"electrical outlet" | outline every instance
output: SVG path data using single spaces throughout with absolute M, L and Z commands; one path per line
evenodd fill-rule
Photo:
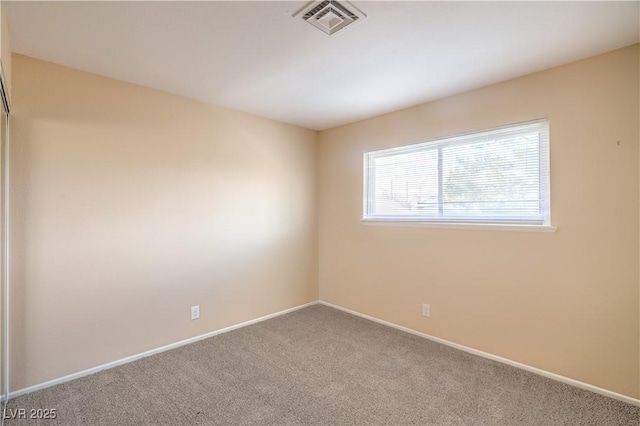
M 430 311 L 430 305 L 425 303 L 423 303 L 422 308 L 422 315 L 426 317 L 430 317 L 431 316 Z
M 195 306 L 192 306 L 191 309 L 191 320 L 199 319 L 200 317 L 200 309 L 199 305 Z

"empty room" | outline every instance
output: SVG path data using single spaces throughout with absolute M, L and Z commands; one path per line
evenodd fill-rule
M 546 2 L 318 1 L 0 1 L 0 386 L 2 425 L 629 425 L 640 425 L 640 1 Z

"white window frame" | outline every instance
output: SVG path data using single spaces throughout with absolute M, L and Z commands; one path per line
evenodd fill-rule
M 362 220 L 363 224 L 402 226 L 420 226 L 467 229 L 471 228 L 505 230 L 543 231 L 550 232 L 557 230 L 551 223 L 550 182 L 549 135 L 549 126 L 548 119 L 540 119 L 434 139 L 390 148 L 365 152 L 363 157 L 363 213 Z M 438 149 L 439 164 L 437 168 L 441 169 L 442 148 L 454 145 L 462 145 L 475 139 L 497 134 L 524 126 L 538 126 L 540 130 L 539 150 L 540 200 L 541 218 L 533 220 L 529 218 L 507 217 L 461 218 L 379 215 L 372 214 L 373 209 L 375 177 L 373 163 L 375 159 L 387 156 L 432 149 Z M 440 178 L 439 186 L 443 184 Z

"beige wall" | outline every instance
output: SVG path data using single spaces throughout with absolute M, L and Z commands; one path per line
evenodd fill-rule
M 11 390 L 16 390 L 237 323 L 317 300 L 316 132 L 201 103 L 21 56 L 13 55 L 14 95 L 12 123 L 12 233 Z M 190 321 L 189 306 L 200 304 L 201 320 Z
M 319 165 L 320 299 L 410 328 L 633 397 L 639 398 L 639 220 L 639 98 L 638 45 L 589 59 L 365 121 L 321 132 Z M 407 228 L 363 225 L 360 221 L 362 210 L 362 159 L 364 151 L 540 118 L 550 118 L 552 221 L 558 228 L 557 233 L 533 233 L 504 231 Z M 431 303 L 432 318 L 421 317 L 421 302 Z

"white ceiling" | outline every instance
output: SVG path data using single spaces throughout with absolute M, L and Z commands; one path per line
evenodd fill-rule
M 178 2 L 144 2 L 6 2 L 14 52 L 118 79 L 318 130 L 337 126 L 584 58 L 640 41 L 639 2 L 436 2 L 353 1 L 368 19 L 330 37 L 292 14 L 307 2 Z

